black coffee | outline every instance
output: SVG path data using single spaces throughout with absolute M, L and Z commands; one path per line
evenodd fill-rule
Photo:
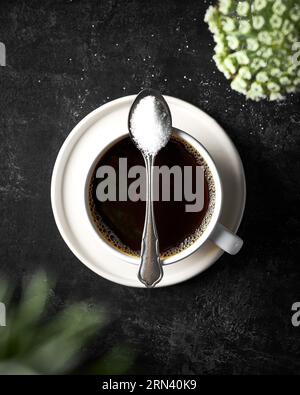
M 163 257 L 171 256 L 183 250 L 192 244 L 204 231 L 211 217 L 214 207 L 215 188 L 210 170 L 200 155 L 187 143 L 177 137 L 172 137 L 168 144 L 158 154 L 155 161 L 155 166 L 165 165 L 170 168 L 175 165 L 179 166 L 183 169 L 185 165 L 195 168 L 202 165 L 204 169 L 204 202 L 203 209 L 198 212 L 186 212 L 186 206 L 187 202 L 183 199 L 182 201 L 164 201 L 160 200 L 154 203 L 154 209 L 161 255 Z M 96 172 L 99 167 L 108 165 L 114 168 L 118 179 L 119 171 L 119 158 L 127 158 L 127 168 L 138 165 L 144 166 L 144 161 L 140 152 L 131 141 L 129 137 L 125 137 L 118 142 L 101 157 L 96 165 L 91 177 L 89 191 L 89 206 L 93 220 L 98 230 L 105 239 L 116 248 L 121 251 L 134 256 L 139 256 L 145 216 L 145 201 L 110 201 L 100 202 L 95 194 L 100 179 L 96 177 Z M 192 184 L 195 191 L 197 181 L 196 172 L 193 171 Z M 175 180 L 171 178 L 170 188 L 172 192 Z

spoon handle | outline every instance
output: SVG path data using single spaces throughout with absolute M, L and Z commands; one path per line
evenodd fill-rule
M 146 207 L 145 220 L 141 248 L 141 261 L 138 276 L 139 279 L 146 287 L 151 288 L 155 286 L 161 279 L 163 275 L 162 265 L 160 259 L 159 244 L 155 221 L 153 206 L 153 170 L 154 156 L 149 156 L 145 158 L 147 181 L 147 186 L 146 190 L 147 192 Z

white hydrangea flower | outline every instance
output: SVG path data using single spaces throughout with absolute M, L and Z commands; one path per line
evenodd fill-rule
M 274 13 L 270 19 L 270 22 L 271 26 L 275 29 L 277 29 L 281 27 L 283 19 L 282 21 L 282 19 L 279 15 L 275 14 Z
M 234 63 L 233 59 L 228 57 L 224 60 L 224 64 L 228 70 L 229 70 L 231 74 L 235 74 L 237 71 L 237 69 Z
M 288 86 L 287 89 L 287 93 L 295 93 L 296 91 L 296 87 L 294 86 Z
M 218 16 L 218 12 L 216 8 L 212 6 L 211 6 L 207 9 L 204 20 L 205 22 L 210 24 L 215 21 L 215 20 Z
M 247 16 L 250 10 L 250 4 L 246 1 L 239 1 L 237 7 L 237 12 L 239 16 Z
M 290 12 L 290 16 L 291 20 L 295 22 L 299 22 L 300 20 L 300 7 L 299 5 L 295 5 L 297 6 L 294 6 Z
M 271 65 L 273 65 L 277 67 L 277 68 L 281 67 L 281 62 L 280 60 L 276 58 L 272 58 Z
M 290 33 L 289 35 L 288 33 L 287 40 L 291 43 L 293 44 L 298 41 L 296 40 L 298 39 L 296 34 L 294 33 Z
M 215 36 L 214 34 L 214 39 L 217 44 L 224 44 L 225 42 L 225 35 L 223 34 L 216 34 Z
M 214 59 L 219 70 L 224 74 L 227 79 L 230 79 L 231 75 L 227 68 L 225 66 L 222 58 L 219 57 L 221 56 L 215 55 L 214 54 L 213 59 Z
M 259 15 L 255 15 L 254 17 L 253 15 L 253 26 L 255 30 L 260 30 L 265 24 L 265 18 L 263 16 Z
M 267 5 L 267 0 L 254 0 L 254 10 L 259 11 L 260 11 L 266 7 Z
M 231 31 L 235 30 L 235 22 L 233 18 L 226 17 L 222 22 L 222 25 L 225 32 L 233 32 Z
M 245 94 L 247 93 L 247 82 L 238 76 L 232 81 L 231 85 L 232 89 L 236 90 L 238 92 Z
M 239 45 L 239 41 L 237 37 L 235 36 L 228 36 L 227 39 L 228 45 L 230 49 L 234 50 L 238 49 Z
M 217 24 L 213 23 L 211 23 L 210 26 L 210 31 L 215 34 L 218 34 L 219 32 L 219 28 Z
M 259 43 L 256 39 L 252 38 L 248 38 L 247 41 L 247 46 L 248 50 L 256 52 L 257 51 L 259 47 Z
M 252 76 L 251 72 L 249 68 L 249 67 L 244 66 L 239 69 L 239 75 L 242 79 L 247 80 L 251 80 Z
M 284 99 L 284 96 L 278 92 L 271 92 L 270 95 L 270 101 L 279 101 Z
M 243 34 L 248 34 L 251 30 L 251 25 L 249 21 L 245 20 L 241 20 L 239 24 L 239 31 Z
M 272 45 L 272 36 L 266 31 L 262 31 L 260 32 L 259 32 L 258 36 L 258 40 L 262 43 L 266 45 Z
M 274 3 L 272 8 L 273 12 L 281 16 L 283 15 L 287 8 L 284 4 L 282 0 L 275 0 L 275 3 Z
M 269 79 L 268 74 L 266 72 L 262 71 L 258 73 L 256 77 L 256 80 L 261 83 L 264 83 L 268 81 Z
M 280 91 L 280 87 L 277 83 L 273 82 L 269 82 L 267 85 L 267 88 L 272 92 L 278 92 Z
M 298 68 L 296 64 L 292 63 L 287 69 L 287 73 L 291 75 L 296 76 L 297 74 L 297 68 Z M 300 68 L 299 70 L 299 76 L 300 74 Z
M 230 10 L 231 4 L 232 6 L 232 1 L 230 0 L 220 0 L 220 11 L 224 14 L 228 14 Z
M 257 82 L 253 82 L 251 85 L 249 93 L 255 99 L 259 99 L 265 97 L 264 90 L 262 86 L 262 85 Z
M 288 77 L 284 76 L 285 77 L 281 77 L 279 80 L 279 82 L 283 85 L 290 85 L 291 83 L 291 81 Z
M 272 54 L 273 56 L 273 51 L 271 47 L 267 47 L 269 48 L 264 48 L 263 52 L 262 50 L 262 55 L 261 55 L 264 59 L 268 59 L 271 58 Z
M 252 67 L 254 71 L 257 71 L 266 67 L 267 65 L 267 63 L 262 59 L 258 58 L 254 58 L 251 64 Z
M 280 31 L 274 31 L 270 33 L 272 37 L 272 45 L 274 45 L 281 46 L 285 39 L 285 38 L 284 34 Z
M 292 32 L 294 27 L 290 20 L 284 20 L 283 27 L 282 25 L 282 30 L 283 34 L 287 35 Z
M 248 65 L 250 62 L 248 55 L 247 57 L 247 52 L 245 51 L 239 51 L 234 54 L 236 58 L 238 63 L 241 65 Z
M 270 70 L 270 75 L 273 77 L 279 77 L 281 74 L 281 70 L 278 68 L 274 68 Z
M 225 48 L 225 47 L 224 43 L 220 41 L 215 47 L 215 49 L 214 47 L 216 53 L 218 54 L 222 54 L 224 52 Z

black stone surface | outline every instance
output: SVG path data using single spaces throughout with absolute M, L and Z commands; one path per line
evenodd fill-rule
M 299 138 L 300 134 L 299 95 L 280 103 L 254 103 L 233 92 L 212 61 L 213 41 L 203 20 L 209 1 L 193 0 L 22 1 L 2 0 L 0 4 L 0 39 L 7 47 L 7 67 L 0 67 L 0 113 L 1 157 L 0 190 L 1 229 L 0 270 L 13 281 L 19 282 L 42 266 L 59 279 L 55 297 L 56 306 L 60 307 L 68 301 L 85 299 L 107 306 L 112 319 L 98 340 L 86 350 L 91 358 L 121 343 L 126 343 L 138 357 L 130 373 L 237 374 L 300 373 L 300 327 L 296 328 L 291 325 L 291 305 L 300 300 L 299 239 Z M 153 290 L 127 288 L 109 282 L 97 276 L 78 261 L 63 242 L 54 223 L 50 203 L 50 177 L 59 148 L 77 122 L 100 105 L 121 96 L 137 93 L 141 87 L 151 87 L 194 104 L 212 116 L 225 128 L 240 152 L 246 171 L 248 192 L 245 216 L 239 233 L 245 239 L 245 247 L 236 257 L 224 255 L 217 263 L 203 274 L 187 282 L 169 288 Z

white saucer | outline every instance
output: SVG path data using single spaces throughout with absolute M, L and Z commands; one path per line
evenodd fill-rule
M 127 96 L 105 104 L 88 115 L 74 128 L 65 141 L 58 155 L 53 172 L 51 187 L 51 197 L 52 207 L 56 223 L 61 234 L 66 243 L 78 259 L 97 274 L 111 281 L 128 286 L 139 287 L 144 287 L 137 279 L 137 265 L 125 262 L 112 255 L 101 243 L 91 228 L 84 207 L 84 195 L 83 191 L 87 174 L 94 159 L 101 150 L 112 140 L 127 131 L 127 120 L 129 109 L 136 96 Z M 194 106 L 176 98 L 165 96 L 171 110 L 174 127 L 185 131 L 200 141 L 212 157 L 220 173 L 224 194 L 224 201 L 220 218 L 220 222 L 233 232 L 237 231 L 243 215 L 246 195 L 245 177 L 242 163 L 236 148 L 222 128 L 208 115 Z M 164 267 L 164 277 L 157 287 L 168 286 L 184 281 L 200 273 L 209 267 L 222 255 L 223 251 L 207 240 L 201 248 L 192 255 L 181 261 Z

